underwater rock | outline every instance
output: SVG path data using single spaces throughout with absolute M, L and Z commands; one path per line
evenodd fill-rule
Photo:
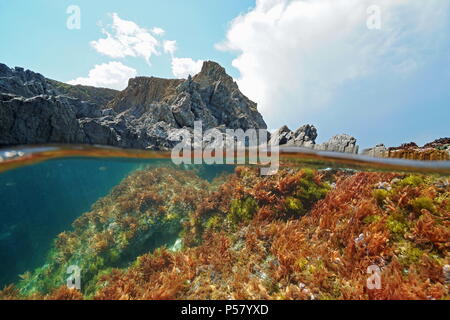
M 127 178 L 106 197 L 98 201 L 92 209 L 74 222 L 74 230 L 59 235 L 45 265 L 33 272 L 22 275 L 23 280 L 16 286 L 8 286 L 0 292 L 0 299 L 204 299 L 357 299 L 395 300 L 412 299 L 448 300 L 449 242 L 450 186 L 447 179 L 443 186 L 439 177 L 385 172 L 342 172 L 338 170 L 331 174 L 310 169 L 282 168 L 277 176 L 259 176 L 257 168 L 237 167 L 235 172 L 208 183 L 200 179 L 192 172 L 159 168 L 139 171 Z M 67 264 L 82 265 L 83 291 L 69 291 L 63 283 Z M 382 285 L 380 289 L 367 289 L 368 268 L 375 266 L 382 270 Z M 152 231 L 157 224 L 172 235 L 163 242 L 152 242 L 162 236 Z
M 21 295 L 39 294 L 48 293 L 65 283 L 67 267 L 76 266 L 81 269 L 82 283 L 82 291 L 86 294 L 92 293 L 98 276 L 109 268 L 125 266 L 132 261 L 139 255 L 165 245 L 173 245 L 180 250 L 179 234 L 183 227 L 182 223 L 201 201 L 208 189 L 208 183 L 190 171 L 156 167 L 137 171 L 126 178 L 105 197 L 100 199 L 92 206 L 92 210 L 80 216 L 73 224 L 73 230 L 61 233 L 57 238 L 44 266 L 31 273 L 18 284 Z

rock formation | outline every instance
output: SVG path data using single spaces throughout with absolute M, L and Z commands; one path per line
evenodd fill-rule
M 40 95 L 62 95 L 75 98 L 84 101 L 88 101 L 101 107 L 117 95 L 118 91 L 112 89 L 91 87 L 92 86 L 71 85 L 46 78 L 42 75 L 19 67 L 12 68 L 0 63 L 0 93 L 6 93 L 27 98 L 29 98 Z
M 353 137 L 346 134 L 340 134 L 333 137 L 327 142 L 320 144 L 315 147 L 316 150 L 323 151 L 340 152 L 357 154 L 360 147 L 356 144 L 357 140 Z
M 414 142 L 402 144 L 401 146 L 388 148 L 383 145 L 385 144 L 380 144 L 374 147 L 363 150 L 363 154 L 368 156 L 384 158 L 395 158 L 413 160 L 433 160 L 437 161 L 444 160 L 450 160 L 450 138 L 442 138 L 426 144 L 422 147 L 420 147 Z
M 20 68 L 11 69 L 0 63 L 0 146 L 6 146 L 24 144 L 62 143 L 99 144 L 128 148 L 169 149 L 178 141 L 177 132 L 182 129 L 192 130 L 194 121 L 202 121 L 203 130 L 213 128 L 222 129 L 266 129 L 267 127 L 255 104 L 240 92 L 237 85 L 221 66 L 214 62 L 206 61 L 200 73 L 187 79 L 163 79 L 152 77 L 139 77 L 130 79 L 128 87 L 120 92 L 114 90 L 82 86 L 73 86 L 49 79 L 39 74 Z
M 343 134 L 337 135 L 333 137 L 327 142 L 320 144 L 316 144 L 317 133 L 317 129 L 312 125 L 307 124 L 300 127 L 294 132 L 290 130 L 287 126 L 283 126 L 271 134 L 270 144 L 278 143 L 281 146 L 292 146 L 309 148 L 320 151 L 342 152 L 349 153 L 358 153 L 359 146 L 356 144 L 357 140 L 349 135 Z
M 373 157 L 379 157 L 383 158 L 384 157 L 388 157 L 388 150 L 385 146 L 384 144 L 377 144 L 375 147 L 366 149 L 363 150 L 362 154 L 365 155 Z

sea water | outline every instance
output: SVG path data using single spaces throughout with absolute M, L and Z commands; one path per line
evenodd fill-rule
M 91 210 L 91 206 L 98 200 L 105 196 L 127 176 L 144 168 L 172 167 L 176 170 L 190 170 L 195 169 L 198 176 L 208 181 L 212 181 L 219 176 L 233 173 L 235 166 L 229 165 L 174 166 L 168 154 L 154 152 L 134 151 L 106 148 L 66 147 L 49 146 L 37 148 L 1 150 L 0 157 L 0 287 L 20 281 L 20 275 L 40 267 L 44 264 L 58 234 L 73 230 L 72 223 L 83 214 Z M 317 153 L 291 149 L 282 153 L 281 167 L 308 167 L 325 171 L 333 169 L 354 171 L 414 172 L 444 177 L 448 177 L 450 170 L 450 162 L 419 162 L 398 160 L 374 159 L 350 155 L 325 153 Z M 127 258 L 130 264 L 142 250 Z M 173 246 L 175 238 L 167 245 Z M 156 248 L 148 247 L 150 251 Z

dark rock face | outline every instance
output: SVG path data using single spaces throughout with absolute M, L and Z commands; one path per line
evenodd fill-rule
M 222 125 L 230 129 L 267 129 L 266 125 L 255 104 L 240 92 L 237 85 L 221 66 L 214 62 L 208 61 L 204 63 L 200 73 L 186 80 L 139 77 L 129 80 L 129 86 L 106 106 L 117 112 L 125 112 L 137 118 L 146 115 L 147 124 L 163 121 L 179 128 L 188 127 L 193 127 L 194 121 L 202 120 L 204 129 L 209 129 Z
M 240 92 L 237 85 L 221 66 L 214 62 L 209 61 L 204 63 L 201 72 L 194 77 L 186 80 L 180 79 L 163 79 L 152 77 L 138 77 L 130 80 L 127 88 L 120 93 L 114 90 L 82 86 L 73 86 L 49 79 L 39 74 L 20 68 L 11 69 L 0 63 L 0 146 L 25 144 L 64 143 L 96 144 L 132 148 L 169 149 L 175 145 L 178 131 L 184 129 L 192 130 L 195 121 L 202 121 L 203 130 L 214 128 L 244 129 L 267 129 L 266 124 L 257 110 L 256 103 L 252 102 Z
M 83 101 L 87 101 L 100 106 L 104 105 L 118 94 L 118 91 L 105 88 L 97 88 L 89 86 L 75 85 L 71 85 L 45 78 L 43 75 L 18 67 L 12 68 L 0 63 L 0 93 L 7 93 L 28 98 L 40 95 L 64 95 L 70 97 L 76 98 Z
M 277 143 L 280 145 L 302 147 L 309 148 L 320 151 L 353 153 L 357 154 L 359 148 L 356 143 L 357 141 L 354 137 L 344 134 L 337 135 L 333 137 L 327 142 L 317 145 L 315 141 L 318 135 L 317 130 L 313 125 L 306 124 L 300 127 L 294 132 L 290 130 L 286 125 L 273 132 L 269 143 L 272 144 Z
M 4 64 L 0 64 L 0 92 L 12 94 L 28 98 L 43 94 L 53 95 L 58 93 L 56 91 L 46 78 L 40 74 L 32 72 L 32 71 L 17 67 L 11 69 Z
M 73 143 L 82 142 L 86 141 L 85 134 L 76 119 L 76 113 L 73 107 L 67 99 L 59 96 L 50 96 L 42 95 L 30 98 L 1 94 L 0 97 L 0 145 L 32 144 L 55 143 Z

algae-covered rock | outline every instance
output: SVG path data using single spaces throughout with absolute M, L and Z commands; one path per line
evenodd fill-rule
M 68 266 L 77 266 L 80 270 L 82 291 L 87 294 L 92 293 L 95 283 L 95 278 L 112 267 L 125 267 L 139 255 L 164 245 L 174 244 L 182 228 L 182 222 L 201 200 L 208 188 L 208 183 L 189 171 L 178 170 L 167 168 L 156 168 L 136 171 L 124 180 L 105 197 L 100 199 L 92 206 L 92 210 L 84 214 L 73 223 L 73 230 L 61 233 L 56 240 L 45 265 L 31 273 L 19 283 L 20 292 L 24 295 L 29 295 L 35 293 L 47 293 L 66 283 Z
M 92 210 L 75 221 L 74 230 L 60 235 L 46 265 L 32 273 L 23 275 L 24 279 L 17 289 L 11 285 L 0 292 L 0 299 L 16 298 L 75 299 L 83 298 L 108 299 L 449 299 L 448 280 L 450 225 L 450 186 L 448 179 L 430 176 L 374 172 L 336 172 L 332 176 L 321 170 L 282 168 L 276 176 L 259 176 L 257 168 L 237 167 L 234 173 L 207 183 L 191 172 L 160 168 L 135 172 L 93 206 Z M 66 266 L 77 262 L 87 273 L 82 276 L 83 295 L 64 288 Z M 381 287 L 373 290 L 367 287 L 368 269 L 380 271 Z M 161 238 L 161 229 L 166 231 L 166 237 Z

